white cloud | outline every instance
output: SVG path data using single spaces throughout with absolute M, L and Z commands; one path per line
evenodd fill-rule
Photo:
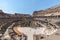
M 9 1 L 0 1 L 0 10 L 2 10 L 7 13 L 9 13 L 11 10 L 11 5 L 7 2 Z M 11 12 L 11 14 L 12 14 L 12 13 Z

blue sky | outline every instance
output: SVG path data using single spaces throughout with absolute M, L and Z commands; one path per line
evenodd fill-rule
M 33 12 L 33 11 L 46 9 L 56 5 L 59 5 L 60 4 L 60 0 L 0 0 L 0 9 L 7 13 L 12 13 L 10 14 L 19 13 L 28 14 L 32 14 Z

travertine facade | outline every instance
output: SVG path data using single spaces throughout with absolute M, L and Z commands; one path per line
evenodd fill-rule
M 37 11 L 33 12 L 33 14 L 32 15 L 26 14 L 16 14 L 18 13 L 13 14 L 9 14 L 5 13 L 1 10 L 0 11 L 0 40 L 58 40 L 60 39 L 60 37 L 60 33 L 59 34 L 58 31 L 60 32 L 60 10 L 60 6 L 58 6 L 56 7 L 49 8 L 45 10 Z M 57 35 L 58 35 L 59 35 L 58 37 Z M 52 35 L 53 35 L 53 36 L 52 37 Z M 8 38 L 10 39 L 7 39 Z M 58 39 L 58 38 L 59 38 L 59 39 Z

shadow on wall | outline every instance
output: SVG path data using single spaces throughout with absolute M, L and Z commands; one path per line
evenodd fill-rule
M 59 26 L 60 26 L 60 21 L 55 23 L 56 24 Z

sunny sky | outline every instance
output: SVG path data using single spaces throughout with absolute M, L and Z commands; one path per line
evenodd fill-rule
M 60 4 L 60 0 L 0 0 L 0 9 L 7 13 L 12 13 L 10 14 L 15 13 L 19 13 L 32 14 L 33 12 L 34 11 L 39 10 L 46 9 L 53 6 L 58 5 Z

